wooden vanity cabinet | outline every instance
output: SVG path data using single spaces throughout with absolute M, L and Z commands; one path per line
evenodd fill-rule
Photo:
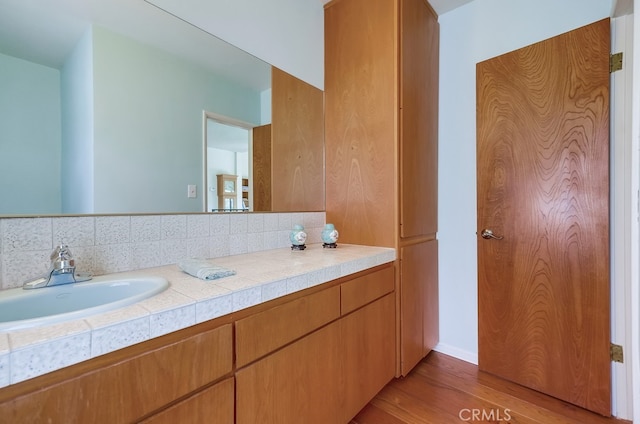
M 339 229 L 341 242 L 394 248 L 399 252 L 397 284 L 398 307 L 397 314 L 399 360 L 395 375 L 406 375 L 438 341 L 437 242 L 437 180 L 438 87 L 439 27 L 436 15 L 426 0 L 334 0 L 325 5 L 325 138 L 326 160 L 326 219 Z
M 143 343 L 12 386 L 3 389 L 0 399 L 0 422 L 5 423 L 110 423 L 122 423 L 135 422 L 175 401 L 180 399 L 217 380 L 232 373 L 232 327 L 230 323 L 211 329 L 202 326 L 185 330 Z M 233 396 L 228 404 L 233 409 Z
M 313 423 L 322 424 L 339 422 L 341 363 L 340 322 L 336 321 L 240 370 L 236 374 L 236 424 L 260 424 Z
M 146 424 L 200 424 L 205 423 L 226 424 L 230 424 L 234 423 L 234 391 L 235 383 L 234 378 L 231 377 L 213 385 L 166 409 L 140 422 Z
M 395 366 L 395 267 L 389 263 L 298 293 L 110 353 L 0 390 L 0 423 L 131 423 L 278 423 L 347 423 L 393 378 Z
M 236 420 L 238 424 L 259 423 L 263 424 L 310 423 L 347 423 L 393 378 L 395 370 L 395 318 L 394 267 L 387 266 L 377 271 L 364 274 L 333 287 L 266 311 L 261 316 L 253 315 L 249 318 L 254 339 L 257 333 L 265 341 L 258 346 L 269 345 L 270 353 L 236 371 Z M 236 326 L 238 347 L 246 343 L 241 339 L 250 337 L 248 332 L 243 336 Z M 299 336 L 304 332 L 309 333 L 290 343 L 292 333 Z M 278 329 L 286 322 L 295 330 Z M 283 333 L 288 336 L 272 336 Z M 314 308 L 316 313 L 308 314 Z
M 343 398 L 339 423 L 347 423 L 364 408 L 387 383 L 392 380 L 395 374 L 396 359 L 395 338 L 395 295 L 392 293 L 348 315 L 341 320 L 341 349 L 343 361 L 342 365 L 341 388 L 340 392 Z

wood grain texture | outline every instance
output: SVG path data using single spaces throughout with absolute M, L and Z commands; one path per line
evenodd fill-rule
M 481 369 L 606 415 L 610 413 L 611 384 L 609 350 L 610 335 L 609 238 L 609 23 L 608 19 L 481 63 L 477 65 L 478 209 L 478 232 L 485 227 L 504 237 L 502 241 L 478 239 L 479 295 L 479 361 Z
M 324 173 L 324 122 L 323 117 L 324 99 L 322 91 L 272 66 L 272 206 L 275 211 L 324 211 L 325 178 Z
M 439 26 L 436 15 L 424 0 L 401 0 L 401 17 L 400 44 L 401 48 L 400 155 L 400 236 L 404 238 L 433 234 L 437 231 L 438 163 L 438 95 L 439 73 L 437 64 L 439 57 Z
M 397 39 L 398 11 L 397 1 L 348 0 L 329 3 L 325 9 L 325 111 L 326 187 L 326 221 L 334 223 L 339 230 L 341 242 L 392 247 L 397 246 L 398 222 L 397 213 L 398 191 L 398 94 L 397 90 L 398 46 Z
M 227 424 L 233 424 L 235 411 L 234 402 L 234 392 L 235 382 L 234 378 L 228 378 L 204 390 L 141 422 L 145 424 L 200 424 L 204 423 Z
M 271 169 L 272 165 L 271 128 L 271 124 L 265 125 L 253 128 L 252 139 L 252 157 L 253 163 L 252 168 L 253 200 L 252 211 L 272 211 L 272 176 Z
M 0 406 L 0 422 L 5 423 L 110 423 L 132 422 L 169 403 L 215 380 L 232 371 L 232 329 L 230 323 L 222 326 L 155 349 L 145 351 L 135 347 L 129 350 L 133 355 L 122 360 L 59 382 L 2 402 Z
M 405 246 L 400 249 L 400 270 L 402 281 L 400 288 L 400 305 L 401 337 L 402 341 L 400 355 L 401 375 L 407 375 L 416 364 L 420 362 L 435 345 L 439 339 L 438 334 L 437 257 L 437 240 Z
M 236 333 L 236 367 L 239 368 L 303 336 L 340 317 L 340 287 L 336 286 L 320 292 L 303 297 L 237 321 L 235 325 Z
M 439 342 L 439 277 L 438 258 L 439 244 L 438 240 L 432 240 L 424 243 L 424 251 L 422 260 L 426 262 L 425 267 L 425 274 L 421 276 L 423 283 L 423 357 L 427 355 Z
M 395 376 L 395 348 L 392 342 L 395 338 L 395 296 L 391 293 L 382 298 L 352 313 L 341 320 L 342 330 L 342 353 L 343 357 L 342 370 L 341 396 L 343 403 L 340 409 L 342 415 L 339 422 L 347 422 L 353 417 Z
M 391 267 L 384 270 L 353 279 L 341 285 L 341 309 L 341 314 L 344 315 L 357 309 L 395 290 L 395 269 Z
M 236 424 L 288 424 L 297 424 L 301 422 L 312 424 L 338 423 L 340 414 L 339 408 L 340 402 L 339 386 L 341 365 L 340 321 L 333 323 L 282 349 L 236 372 Z
M 407 377 L 391 381 L 350 423 L 355 424 L 448 424 L 460 422 L 499 422 L 545 424 L 631 424 L 627 421 L 606 418 L 581 408 L 497 377 L 479 370 L 477 366 L 437 352 L 431 352 Z M 481 419 L 483 411 L 487 419 L 468 420 L 474 410 Z M 510 419 L 505 419 L 508 412 Z M 502 420 L 497 419 L 499 413 Z

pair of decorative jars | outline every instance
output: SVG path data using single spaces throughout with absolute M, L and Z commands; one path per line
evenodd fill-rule
M 307 235 L 302 225 L 294 225 L 293 229 L 290 234 L 290 240 L 292 243 L 291 250 L 304 250 L 306 247 L 305 243 L 306 241 Z M 322 231 L 321 236 L 323 243 L 323 248 L 336 248 L 339 234 L 334 225 L 329 223 L 325 225 Z

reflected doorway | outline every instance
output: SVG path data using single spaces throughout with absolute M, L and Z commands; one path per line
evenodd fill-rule
M 205 188 L 204 204 L 206 212 L 240 212 L 253 210 L 252 203 L 252 183 L 251 142 L 253 125 L 242 121 L 205 111 L 203 116 L 204 160 L 204 184 Z

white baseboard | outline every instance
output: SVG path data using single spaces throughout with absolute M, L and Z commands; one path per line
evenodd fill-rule
M 434 351 L 448 355 L 464 361 L 469 362 L 476 365 L 478 364 L 478 357 L 477 353 L 468 351 L 443 343 L 439 343 L 435 346 Z

